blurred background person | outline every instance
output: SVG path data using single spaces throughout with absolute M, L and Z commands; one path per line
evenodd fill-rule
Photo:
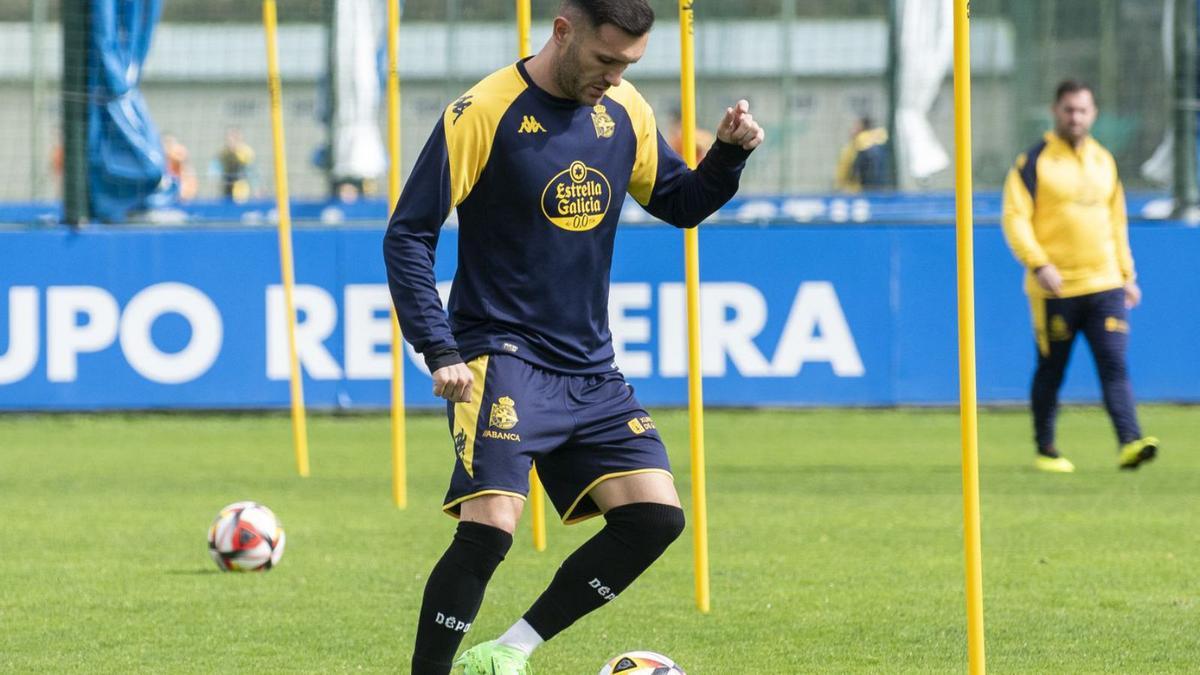
M 179 200 L 183 202 L 191 201 L 196 197 L 198 190 L 198 182 L 196 174 L 189 161 L 189 150 L 172 134 L 163 134 L 162 141 L 166 162 L 166 174 L 178 187 Z
M 254 150 L 244 140 L 241 130 L 236 127 L 231 127 L 226 130 L 225 142 L 215 159 L 221 182 L 222 195 L 227 199 L 239 203 L 247 201 L 253 195 L 253 166 L 255 158 Z
M 65 150 L 63 144 L 61 128 L 56 131 L 54 140 L 52 141 L 48 155 L 48 163 L 50 175 L 52 177 L 57 195 L 61 196 L 64 171 L 64 156 Z
M 1128 236 L 1126 202 L 1113 156 L 1089 134 L 1098 114 L 1091 87 L 1077 80 L 1065 80 L 1058 85 L 1053 106 L 1054 129 L 1018 157 L 1009 173 L 1003 193 L 1003 233 L 1015 257 L 1027 269 L 1025 288 L 1030 303 L 1038 355 L 1031 393 L 1036 449 L 1035 467 L 1046 472 L 1073 473 L 1074 465 L 1059 453 L 1055 443 L 1055 426 L 1059 391 L 1077 332 L 1083 331 L 1093 354 L 1103 393 L 1104 405 L 1118 437 L 1120 469 L 1133 469 L 1156 456 L 1158 439 L 1142 436 L 1126 362 L 1129 334 L 1128 311 L 1141 301 Z
M 868 116 L 860 116 L 853 122 L 848 141 L 841 149 L 835 173 L 834 186 L 837 191 L 855 193 L 866 191 L 885 189 L 893 187 L 889 168 L 890 160 L 889 138 L 888 131 L 884 128 L 876 126 L 873 119 Z
M 683 155 L 682 113 L 677 105 L 669 110 L 669 119 L 667 127 L 668 136 L 667 140 L 670 147 L 678 154 Z M 702 161 L 715 140 L 714 135 L 707 130 L 697 127 L 695 131 L 696 163 Z

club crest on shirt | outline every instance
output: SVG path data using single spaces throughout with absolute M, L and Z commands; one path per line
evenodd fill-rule
M 549 182 L 543 192 L 542 199 L 543 214 L 551 223 L 564 230 L 575 232 L 587 231 L 596 227 L 603 221 L 611 202 L 611 189 L 608 179 L 597 169 L 577 160 L 571 163 L 568 168 L 556 174 Z
M 606 107 L 602 104 L 598 104 L 593 107 L 591 115 L 597 138 L 611 138 L 614 134 L 615 126 L 615 122 L 611 116 L 607 113 Z
M 492 405 L 489 418 L 489 426 L 503 430 L 509 430 L 516 426 L 519 420 L 515 408 L 515 401 L 511 398 L 507 396 L 502 396 Z

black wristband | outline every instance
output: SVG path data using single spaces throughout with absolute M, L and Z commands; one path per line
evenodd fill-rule
M 444 367 L 464 362 L 457 349 L 452 348 L 448 348 L 424 354 L 425 361 L 430 373 Z

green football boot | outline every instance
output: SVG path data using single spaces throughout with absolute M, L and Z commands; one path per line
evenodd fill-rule
M 1034 467 L 1041 471 L 1053 473 L 1072 473 L 1076 470 L 1074 464 L 1064 457 L 1059 456 L 1053 457 L 1038 454 L 1035 459 Z
M 461 667 L 463 675 L 532 675 L 532 670 L 527 662 L 528 658 L 525 654 L 516 648 L 500 644 L 496 641 L 488 641 L 477 645 L 462 653 L 454 662 L 454 666 Z
M 1118 463 L 1121 470 L 1134 470 L 1144 463 L 1152 460 L 1156 457 L 1160 440 L 1150 435 L 1130 442 L 1121 446 Z

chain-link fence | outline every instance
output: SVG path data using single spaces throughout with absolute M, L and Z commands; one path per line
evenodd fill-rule
M 897 102 L 893 20 L 897 0 L 744 0 L 735 2 L 697 2 L 698 123 L 711 128 L 729 102 L 745 96 L 768 131 L 768 141 L 749 165 L 742 187 L 745 193 L 810 193 L 834 190 L 839 155 L 858 121 L 865 116 L 885 127 Z M 1094 134 L 1115 153 L 1127 186 L 1164 186 L 1162 172 L 1147 164 L 1168 133 L 1172 105 L 1167 0 L 976 0 L 972 1 L 976 175 L 979 189 L 996 189 L 1015 155 L 1049 125 L 1049 100 L 1056 82 L 1070 75 L 1093 83 L 1102 110 Z M 164 4 L 140 86 L 184 201 L 270 197 L 273 172 L 260 4 L 241 0 L 173 0 Z M 0 7 L 0 202 L 59 200 L 65 164 L 63 133 L 64 103 L 86 100 L 84 91 L 62 92 L 85 81 L 84 73 L 64 73 L 63 8 L 48 0 L 11 0 Z M 401 30 L 402 126 L 403 167 L 411 166 L 440 109 L 476 79 L 516 58 L 514 3 L 459 0 L 407 0 Z M 331 29 L 336 20 L 334 0 L 282 0 L 279 9 L 284 112 L 293 195 L 302 198 L 324 198 L 337 188 L 329 173 Z M 654 0 L 659 19 L 646 56 L 627 73 L 655 107 L 664 128 L 678 103 L 677 4 Z M 948 150 L 953 139 L 952 82 L 948 74 L 935 89 L 927 115 L 937 141 Z M 536 0 L 534 6 L 533 48 L 540 48 L 558 0 Z M 900 184 L 911 191 L 952 188 L 951 166 Z M 367 176 L 355 186 L 369 196 L 382 190 L 382 176 Z M 85 42 L 69 35 L 68 48 Z

